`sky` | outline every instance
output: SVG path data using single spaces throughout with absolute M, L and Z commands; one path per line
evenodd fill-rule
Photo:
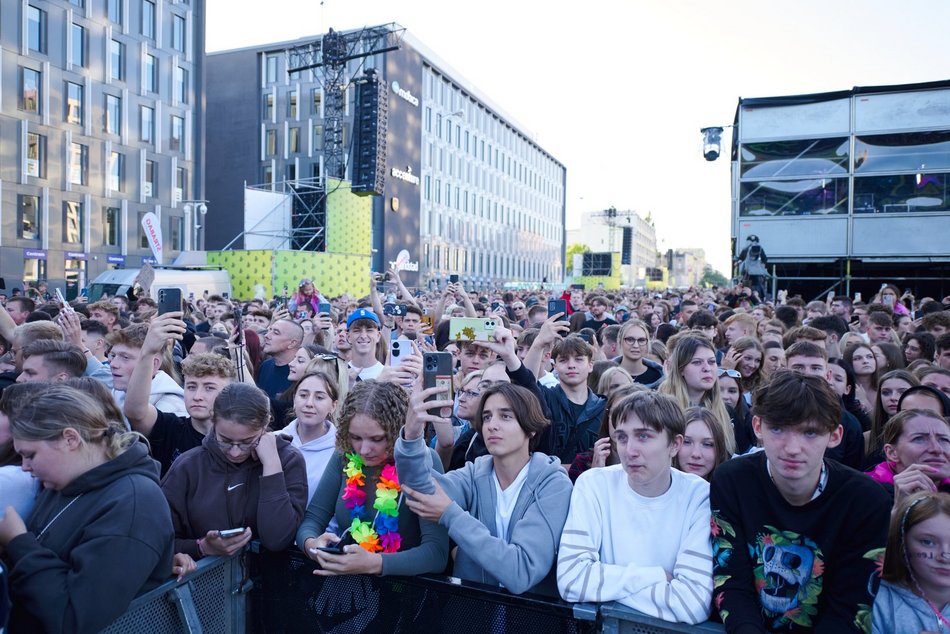
M 462 76 L 476 86 L 567 168 L 567 228 L 578 227 L 582 213 L 614 207 L 652 216 L 658 233 L 658 249 L 704 247 L 709 262 L 724 273 L 729 270 L 730 203 L 729 128 L 724 136 L 723 154 L 715 163 L 703 160 L 700 127 L 732 124 L 739 98 L 799 94 L 950 78 L 950 51 L 945 30 L 950 23 L 950 3 L 943 0 L 862 1 L 822 0 L 719 0 L 643 0 L 578 2 L 519 0 L 449 3 L 426 0 L 207 0 L 207 48 L 209 52 L 319 35 L 331 28 L 342 30 L 397 21 Z

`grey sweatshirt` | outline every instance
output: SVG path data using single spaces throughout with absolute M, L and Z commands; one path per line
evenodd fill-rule
M 446 527 L 450 536 L 459 546 L 452 573 L 462 579 L 495 585 L 501 584 L 512 593 L 520 594 L 530 590 L 545 591 L 538 587 L 552 572 L 562 531 L 569 510 L 572 484 L 556 458 L 537 452 L 531 455 L 526 480 L 516 502 L 506 535 L 498 536 L 496 525 L 496 493 L 494 481 L 492 456 L 482 456 L 460 468 L 444 474 L 432 469 L 431 455 L 421 438 L 410 441 L 399 438 L 396 443 L 395 455 L 400 481 L 423 493 L 434 492 L 433 477 L 453 501 L 440 519 L 440 524 Z
M 944 632 L 950 630 L 934 613 L 923 599 L 906 588 L 886 581 L 882 581 L 873 605 L 872 622 L 872 634 L 918 634 L 925 631 Z M 950 622 L 950 605 L 942 607 L 942 615 Z

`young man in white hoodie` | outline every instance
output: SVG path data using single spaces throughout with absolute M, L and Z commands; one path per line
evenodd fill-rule
M 109 354 L 110 366 L 113 382 L 113 395 L 119 407 L 123 407 L 128 386 L 134 370 L 142 354 L 142 350 L 149 328 L 149 324 L 135 324 L 109 334 L 107 341 L 112 346 Z M 155 354 L 151 360 L 151 381 L 148 400 L 157 410 L 187 417 L 183 388 L 166 373 L 159 369 L 162 361 L 161 355 Z M 156 319 L 168 318 L 166 314 Z M 180 319 L 180 313 L 173 314 Z

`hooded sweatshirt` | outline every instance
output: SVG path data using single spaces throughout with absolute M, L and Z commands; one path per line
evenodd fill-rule
M 569 511 L 572 485 L 556 457 L 534 452 L 529 459 L 527 475 L 512 512 L 506 534 L 501 535 L 496 524 L 496 489 L 492 455 L 482 456 L 456 470 L 443 474 L 432 470 L 431 452 L 426 449 L 422 438 L 409 441 L 399 437 L 394 450 L 400 481 L 423 493 L 435 491 L 431 480 L 436 480 L 452 500 L 439 522 L 458 545 L 452 575 L 467 580 L 502 586 L 516 595 L 530 590 L 556 594 L 553 576 L 558 544 Z
M 922 632 L 945 632 L 947 628 L 923 598 L 901 585 L 882 580 L 873 605 L 872 620 L 872 634 L 918 634 Z M 950 620 L 950 605 L 942 606 L 941 613 L 945 619 Z
M 302 442 L 298 432 L 298 423 L 296 419 L 278 433 L 289 435 L 292 439 L 292 445 L 301 451 L 306 464 L 308 487 L 308 493 L 307 504 L 312 499 L 328 462 L 335 451 L 336 428 L 331 421 L 325 421 L 328 428 L 322 436 L 306 443 Z
M 9 632 L 40 632 L 77 634 L 98 632 L 123 613 L 137 594 L 153 589 L 168 579 L 171 572 L 174 533 L 168 508 L 158 484 L 159 465 L 148 456 L 145 444 L 135 443 L 117 457 L 82 474 L 59 491 L 45 489 L 40 495 L 27 524 L 27 533 L 19 535 L 8 543 L 6 558 L 11 563 L 10 586 L 14 606 Z
M 175 461 L 162 481 L 161 487 L 170 505 L 175 534 L 175 552 L 187 553 L 196 559 L 200 558 L 196 540 L 205 537 L 209 531 L 250 527 L 255 539 L 259 539 L 266 550 L 279 551 L 289 546 L 303 518 L 307 500 L 307 472 L 303 456 L 287 439 L 277 436 L 276 443 L 283 472 L 262 477 L 263 465 L 252 456 L 237 464 L 231 462 L 218 446 L 213 433 L 208 433 L 201 446 L 184 453 Z
M 152 379 L 149 397 L 149 403 L 161 411 L 184 417 L 188 416 L 183 397 L 184 393 L 182 387 L 164 371 L 159 370 Z M 112 394 L 120 410 L 123 408 L 126 391 L 113 389 Z

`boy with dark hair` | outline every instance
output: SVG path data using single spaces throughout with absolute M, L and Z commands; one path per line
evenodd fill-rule
M 893 325 L 893 320 L 891 316 L 884 312 L 880 311 L 869 312 L 868 319 L 867 332 L 870 344 L 873 345 L 879 343 L 892 341 Z
M 568 322 L 551 317 L 542 326 L 523 362 L 516 353 L 512 333 L 506 329 L 496 327 L 493 342 L 472 342 L 475 346 L 495 352 L 503 360 L 512 383 L 529 389 L 537 396 L 546 415 L 552 423 L 541 438 L 538 450 L 550 455 L 557 455 L 563 465 L 570 465 L 578 453 L 591 450 L 596 439 L 606 400 L 592 392 L 586 383 L 593 366 L 591 346 L 578 336 L 561 337 L 560 333 L 569 330 Z M 553 345 L 551 356 L 558 376 L 558 385 L 552 388 L 541 387 L 537 379 L 544 349 Z
M 707 620 L 712 592 L 712 560 L 708 531 L 710 516 L 708 497 L 709 486 L 701 477 L 671 468 L 672 460 L 682 446 L 686 425 L 685 415 L 673 397 L 655 392 L 636 392 L 621 400 L 609 415 L 609 430 L 621 464 L 588 470 L 578 477 L 558 553 L 558 587 L 564 600 L 594 602 L 614 601 L 664 620 L 695 624 Z
M 546 369 L 549 367 L 552 351 L 550 345 L 543 350 L 541 362 L 539 369 L 538 383 L 545 387 L 555 387 L 558 383 L 558 378 Z M 516 342 L 516 352 L 518 356 L 523 362 L 539 333 L 539 328 L 529 328 L 522 331 L 518 336 Z
M 946 333 L 936 338 L 935 345 L 936 352 L 934 360 L 937 366 L 945 370 L 950 370 L 950 333 Z
M 85 355 L 81 349 L 69 343 L 48 339 L 40 339 L 26 346 L 22 352 L 22 371 L 17 379 L 18 383 L 41 381 L 59 382 L 83 376 L 87 364 Z
M 861 473 L 823 457 L 827 449 L 841 443 L 840 400 L 824 379 L 793 372 L 780 372 L 754 394 L 753 428 L 765 451 L 727 461 L 715 470 L 711 485 L 714 576 L 716 585 L 714 601 L 728 633 L 779 631 L 832 633 L 869 632 L 876 562 L 885 545 L 891 502 L 883 488 Z
M 835 359 L 841 357 L 839 342 L 849 331 L 848 324 L 840 317 L 836 315 L 826 315 L 812 320 L 809 325 L 814 328 L 823 331 L 826 336 L 824 344 L 829 359 Z
M 609 306 L 606 298 L 602 296 L 598 295 L 589 299 L 588 304 L 590 311 L 591 317 L 583 322 L 582 328 L 592 328 L 595 332 L 604 326 L 616 325 L 618 323 L 607 314 Z

